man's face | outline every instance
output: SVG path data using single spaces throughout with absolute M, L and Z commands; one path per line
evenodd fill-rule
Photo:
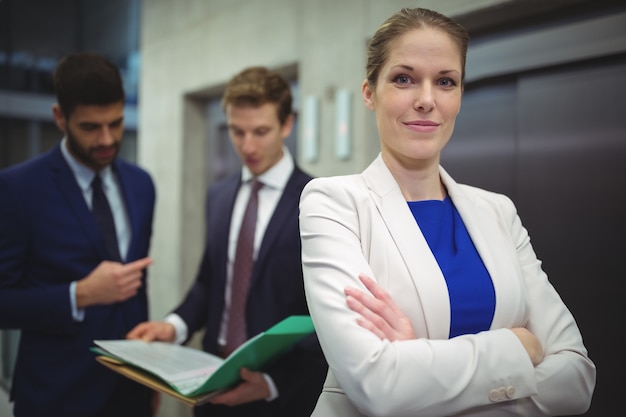
M 241 160 L 255 176 L 261 175 L 273 166 L 282 158 L 284 141 L 290 134 L 293 123 L 293 116 L 289 116 L 282 126 L 278 118 L 277 105 L 273 103 L 267 103 L 258 107 L 244 106 L 234 106 L 230 104 L 225 107 L 230 138 L 234 148 Z
M 94 171 L 98 171 L 111 164 L 119 152 L 121 145 L 124 128 L 123 120 L 124 116 L 124 102 L 107 105 L 78 105 L 69 116 L 65 116 L 58 106 L 54 105 L 53 112 L 56 124 L 64 133 L 67 139 L 68 150 L 77 160 Z

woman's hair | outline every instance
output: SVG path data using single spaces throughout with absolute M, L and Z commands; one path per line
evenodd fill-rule
M 125 97 L 121 75 L 117 67 L 103 56 L 88 52 L 77 52 L 67 56 L 60 61 L 53 74 L 53 83 L 58 103 L 64 115 L 69 118 L 74 109 L 80 105 L 107 105 L 125 101 Z
M 469 39 L 469 34 L 463 26 L 446 16 L 431 10 L 420 8 L 403 8 L 389 18 L 377 29 L 368 46 L 366 70 L 366 76 L 368 83 L 372 86 L 376 85 L 381 68 L 387 61 L 394 41 L 408 32 L 416 29 L 425 28 L 438 29 L 448 34 L 459 49 L 462 68 L 462 83 L 465 78 L 465 70 L 466 56 Z
M 281 125 L 285 123 L 289 115 L 292 114 L 292 97 L 289 83 L 278 73 L 271 71 L 264 67 L 250 67 L 235 75 L 227 84 L 222 100 L 222 107 L 226 110 L 227 105 L 239 106 L 258 107 L 268 103 L 276 104 L 278 116 Z

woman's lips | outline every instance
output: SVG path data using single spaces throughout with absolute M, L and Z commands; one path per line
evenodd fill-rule
M 431 121 L 413 121 L 404 123 L 410 130 L 423 133 L 430 133 L 434 131 L 439 127 L 439 123 Z

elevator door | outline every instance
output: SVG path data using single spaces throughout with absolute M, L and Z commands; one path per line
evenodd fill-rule
M 598 368 L 596 389 L 588 417 L 612 415 L 622 408 L 621 402 L 626 344 L 621 334 L 626 311 L 623 295 L 626 289 L 626 276 L 623 259 L 626 252 L 626 108 L 623 103 L 626 92 L 626 56 L 592 62 L 579 63 L 512 76 L 507 79 L 467 86 L 454 135 L 442 158 L 443 165 L 457 180 L 508 194 L 514 201 L 524 224 L 529 231 L 534 248 L 550 279 L 577 320 L 590 355 Z

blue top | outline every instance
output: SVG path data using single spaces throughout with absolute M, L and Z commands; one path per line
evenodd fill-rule
M 490 329 L 495 309 L 495 292 L 491 278 L 474 245 L 457 210 L 447 195 L 443 201 L 436 200 L 416 201 L 407 203 L 440 267 L 447 284 L 449 294 L 451 311 L 450 338 L 464 334 L 471 334 Z

